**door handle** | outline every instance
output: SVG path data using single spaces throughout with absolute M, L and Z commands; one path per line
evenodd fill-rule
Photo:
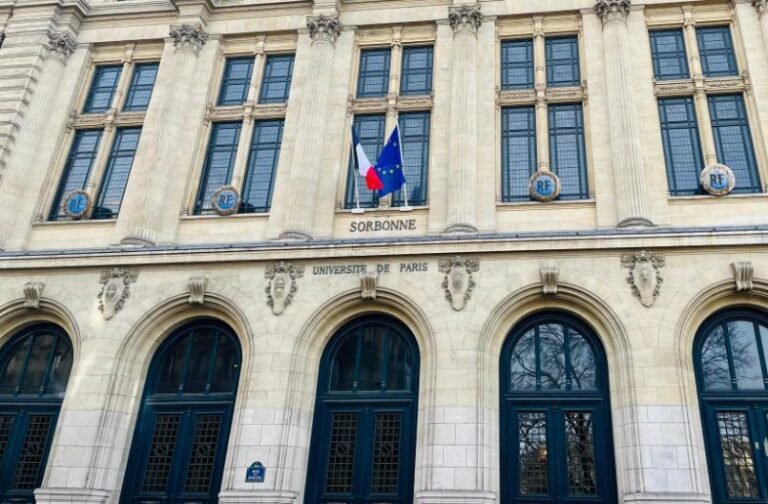
M 763 446 L 764 454 L 767 458 L 768 456 L 768 437 L 766 437 L 765 439 L 764 437 Z

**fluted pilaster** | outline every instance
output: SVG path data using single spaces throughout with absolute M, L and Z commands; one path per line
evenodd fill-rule
M 448 191 L 447 232 L 476 232 L 477 128 L 477 80 L 476 76 L 477 56 L 477 32 L 482 22 L 482 16 L 479 5 L 464 5 L 450 9 L 449 21 L 454 31 L 452 54 L 452 70 L 451 107 L 449 128 L 450 148 Z
M 609 114 L 610 138 L 618 217 L 618 227 L 637 226 L 652 226 L 647 205 L 647 192 L 640 139 L 640 130 L 638 113 L 632 99 L 632 70 L 627 34 L 627 19 L 630 13 L 631 0 L 598 0 L 595 9 L 603 24 L 603 34 L 605 55 L 606 81 Z
M 758 13 L 762 31 L 763 41 L 768 50 L 768 0 L 753 0 L 752 4 L 756 9 Z
M 185 115 L 187 91 L 194 81 L 194 62 L 207 39 L 207 34 L 200 25 L 183 24 L 171 26 L 168 43 L 173 43 L 175 49 L 170 62 L 174 79 L 171 89 L 165 94 L 161 103 L 159 116 L 165 119 L 159 123 L 157 134 L 147 138 L 149 142 L 140 144 L 142 148 L 154 153 L 150 162 L 135 167 L 140 182 L 141 196 L 135 199 L 137 204 L 132 208 L 127 208 L 123 213 L 128 217 L 127 233 L 121 240 L 122 244 L 141 245 L 152 245 L 156 243 L 160 224 L 157 209 L 163 206 L 166 195 L 166 191 L 173 166 L 173 150 L 184 126 L 183 121 Z
M 307 25 L 312 40 L 310 50 L 311 61 L 300 109 L 299 126 L 296 141 L 296 150 L 291 164 L 290 177 L 291 191 L 280 238 L 285 239 L 311 239 L 317 195 L 318 177 L 321 170 L 319 165 L 322 154 L 322 145 L 325 130 L 327 99 L 331 84 L 333 56 L 336 40 L 341 30 L 341 25 L 335 16 L 321 16 L 307 18 Z
M 0 189 L 0 251 L 6 247 L 15 222 L 19 217 L 17 201 L 29 176 L 28 170 L 32 169 L 39 164 L 35 162 L 39 140 L 50 114 L 50 107 L 61 79 L 66 62 L 77 46 L 74 36 L 67 32 L 50 31 L 48 35 L 47 46 L 47 59 L 44 64 L 36 88 L 35 99 L 29 111 L 24 127 L 20 131 L 14 152 L 5 171 Z

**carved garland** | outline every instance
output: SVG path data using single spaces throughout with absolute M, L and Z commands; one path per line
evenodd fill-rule
M 632 254 L 623 255 L 621 260 L 624 267 L 629 269 L 629 273 L 626 281 L 631 285 L 634 296 L 638 298 L 644 306 L 649 307 L 653 305 L 660 291 L 660 287 L 663 282 L 663 278 L 659 269 L 665 266 L 665 260 L 663 256 L 645 251 L 642 251 Z
M 137 280 L 138 273 L 134 271 L 130 271 L 120 268 L 113 268 L 102 272 L 100 280 L 102 287 L 98 295 L 99 309 L 106 320 L 110 320 L 117 313 L 122 310 L 126 300 L 131 296 L 130 285 Z
M 467 302 L 471 297 L 472 292 L 476 284 L 472 275 L 472 273 L 479 271 L 479 261 L 476 259 L 469 259 L 456 256 L 450 259 L 439 260 L 439 271 L 445 273 L 442 286 L 445 292 L 445 297 L 450 303 L 452 308 L 456 311 L 460 311 L 465 307 Z
M 297 266 L 284 262 L 279 262 L 267 267 L 265 273 L 265 278 L 269 280 L 265 290 L 267 297 L 267 304 L 275 315 L 280 315 L 291 303 L 298 289 L 296 279 L 303 277 L 304 271 L 304 266 Z

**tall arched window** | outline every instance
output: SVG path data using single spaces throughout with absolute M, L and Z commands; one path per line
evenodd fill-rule
M 406 504 L 412 503 L 416 424 L 416 409 L 419 373 L 419 353 L 412 334 L 402 323 L 387 317 L 366 317 L 348 324 L 336 334 L 326 348 L 321 363 L 312 436 L 306 495 L 306 504 L 379 502 Z
M 51 324 L 42 324 L 25 329 L 11 339 L 0 351 L 0 502 L 34 503 L 33 491 L 41 484 L 51 443 L 72 365 L 72 349 L 69 339 L 61 329 Z
M 184 326 L 169 337 L 157 351 L 150 366 L 128 465 L 121 499 L 121 503 L 215 503 L 220 489 L 225 454 L 240 371 L 241 353 L 238 341 L 229 327 L 216 321 L 202 320 Z
M 574 317 L 556 313 L 544 313 L 529 318 L 513 329 L 504 345 L 500 363 L 501 419 L 501 479 L 502 503 L 561 502 L 590 502 L 605 504 L 616 502 L 615 478 L 606 362 L 602 347 L 590 329 Z
M 694 356 L 713 500 L 716 504 L 727 504 L 739 502 L 768 503 L 768 315 L 748 310 L 732 310 L 717 314 L 706 321 L 699 330 L 694 348 Z

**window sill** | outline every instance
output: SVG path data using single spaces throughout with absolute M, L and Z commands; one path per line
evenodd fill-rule
M 547 210 L 551 209 L 584 208 L 590 208 L 595 207 L 595 199 L 572 200 L 557 200 L 548 202 L 530 201 L 508 202 L 496 202 L 496 208 L 503 210 L 523 210 L 538 209 Z
M 113 224 L 117 222 L 117 217 L 112 219 L 81 219 L 59 220 L 53 221 L 47 220 L 40 222 L 33 223 L 33 227 L 61 226 L 74 225 L 82 225 Z
M 270 215 L 269 211 L 265 213 L 240 213 L 222 216 L 217 214 L 201 215 L 187 215 L 181 216 L 181 221 L 208 220 L 217 219 L 219 220 L 224 218 L 228 219 L 235 218 L 233 219 L 254 218 L 268 218 Z
M 341 208 L 337 208 L 334 213 L 339 214 L 361 215 L 370 214 L 393 213 L 399 214 L 422 213 L 428 211 L 429 205 L 424 205 L 422 206 L 412 206 L 407 210 L 401 210 L 402 207 L 388 207 L 366 208 L 362 208 L 363 212 L 359 212 L 355 209 Z
M 764 192 L 761 193 L 733 194 L 722 196 L 716 196 L 707 194 L 682 196 L 674 196 L 668 195 L 668 202 L 671 204 L 684 204 L 692 202 L 720 201 L 735 200 L 765 199 L 768 195 Z

